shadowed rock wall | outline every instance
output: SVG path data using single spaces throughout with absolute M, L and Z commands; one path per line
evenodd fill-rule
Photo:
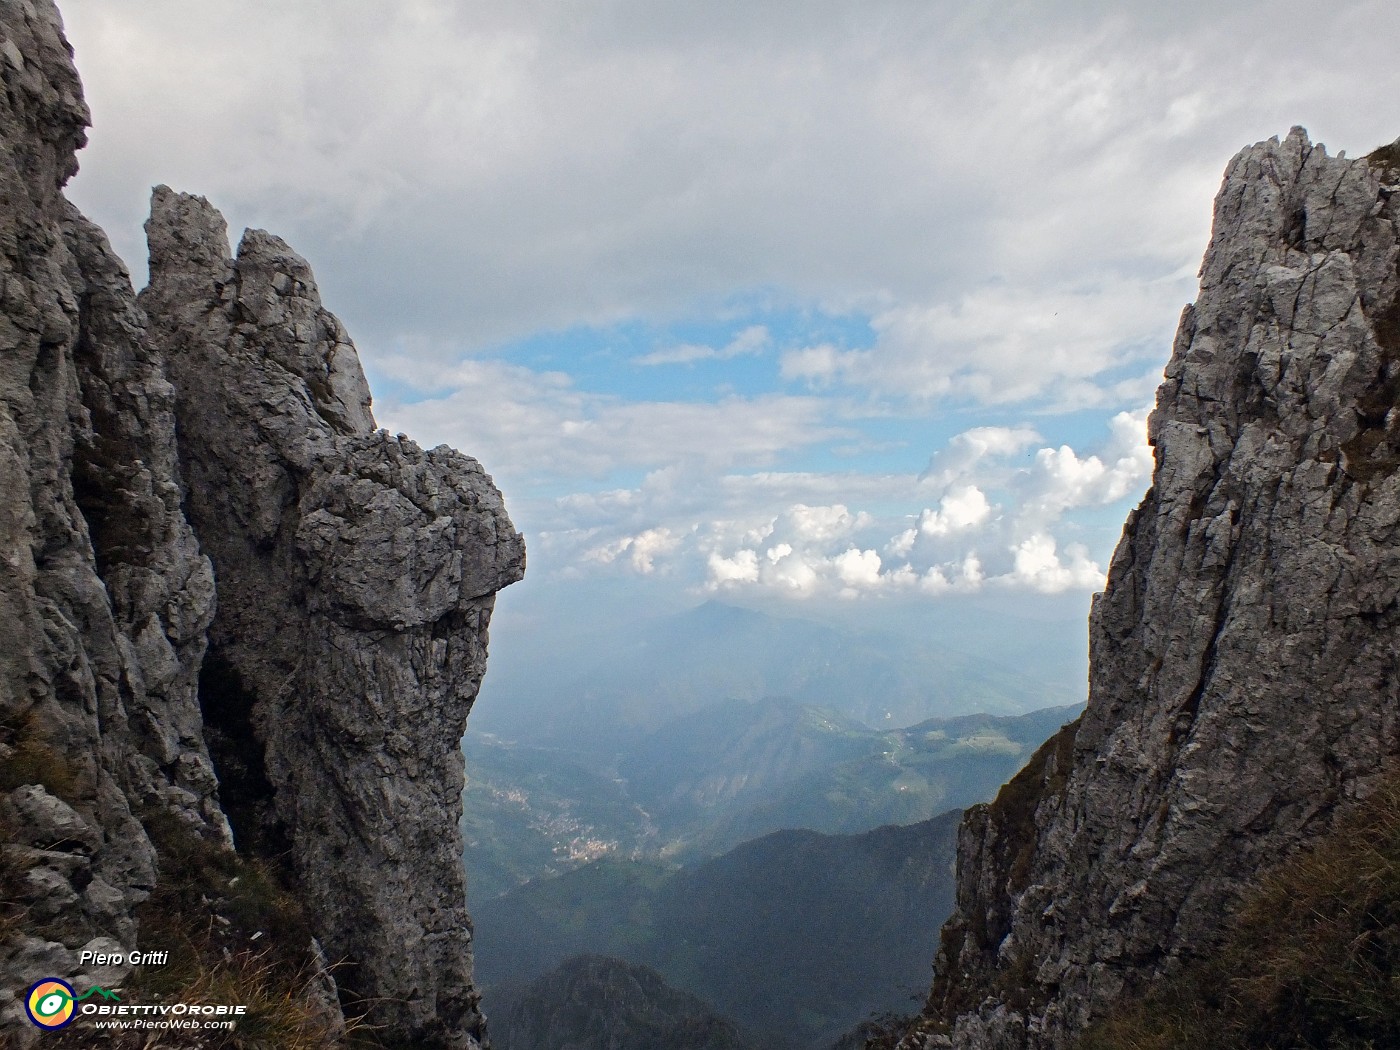
M 6 89 L 0 98 L 0 485 L 0 882 L 7 919 L 0 928 L 0 1024 L 25 1024 L 15 991 L 46 975 L 77 977 L 80 949 L 111 952 L 136 942 L 133 913 L 157 878 L 155 851 L 141 823 L 155 813 L 172 816 L 199 834 L 227 843 L 229 830 L 214 796 L 217 787 L 201 732 L 196 681 L 214 603 L 213 575 L 183 514 L 176 462 L 173 390 L 149 344 L 126 270 L 98 231 L 62 198 L 61 185 L 73 174 L 88 117 L 57 13 L 51 3 L 0 3 L 0 65 Z M 98 975 L 113 984 L 123 976 L 119 969 Z

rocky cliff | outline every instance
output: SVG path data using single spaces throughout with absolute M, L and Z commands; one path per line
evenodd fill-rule
M 1329 156 L 1296 128 L 1288 137 L 1247 148 L 1229 166 L 1219 195 L 1197 303 L 1185 310 L 1148 433 L 1157 457 L 1152 489 L 1129 520 L 1090 619 L 1090 694 L 1083 718 L 1055 737 L 991 805 L 970 811 L 960 835 L 957 910 L 944 931 L 927 1013 L 904 1046 L 1004 1049 L 1070 1047 L 1087 1022 L 1213 949 L 1247 885 L 1330 827 L 1351 800 L 1367 796 L 1400 762 L 1400 604 L 1400 294 L 1396 147 L 1357 161 Z
M 190 866 L 191 843 L 215 858 L 197 871 L 221 870 L 218 854 L 262 859 L 317 939 L 303 948 L 330 961 L 344 1004 L 389 1039 L 417 1046 L 472 1048 L 482 1039 L 460 862 L 461 732 L 483 672 L 494 592 L 522 576 L 525 553 L 494 486 L 475 459 L 376 431 L 355 350 L 341 324 L 322 308 L 308 265 L 276 237 L 250 230 L 231 259 L 222 217 L 204 200 L 157 189 L 150 223 L 151 283 L 139 298 L 103 235 L 62 198 L 89 119 L 58 13 L 49 0 L 0 0 L 0 434 L 0 823 L 0 1022 L 20 1041 L 36 1036 L 18 1000 L 42 976 L 110 987 L 131 977 L 131 967 L 83 964 L 80 953 L 166 948 L 143 941 L 140 905 Z

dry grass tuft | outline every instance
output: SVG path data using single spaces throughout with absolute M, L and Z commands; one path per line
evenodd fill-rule
M 0 742 L 9 750 L 0 764 L 0 795 L 25 785 L 38 784 L 51 794 L 71 803 L 78 799 L 78 777 L 70 762 L 48 742 L 37 712 L 32 710 L 0 720 Z
M 1205 1050 L 1372 1050 L 1400 1046 L 1400 778 L 1394 778 L 1349 813 L 1321 841 L 1265 877 L 1247 899 L 1225 942 L 1214 955 L 1099 1025 L 1080 1042 L 1080 1050 L 1164 1050 L 1187 1047 Z
M 122 1050 L 155 1050 L 160 1047 L 196 1047 L 211 1050 L 320 1050 L 361 1044 L 369 1030 L 353 1021 L 345 1023 L 322 991 L 323 975 L 311 948 L 312 935 L 301 908 L 269 865 L 234 854 L 166 812 L 152 812 L 142 818 L 160 857 L 160 878 L 152 896 L 137 910 L 143 949 L 169 951 L 166 964 L 142 968 L 119 990 L 123 1002 L 245 1005 L 248 1013 L 238 1018 L 233 1031 L 99 1031 L 80 1022 L 45 1043 L 57 1047 L 100 1047 Z

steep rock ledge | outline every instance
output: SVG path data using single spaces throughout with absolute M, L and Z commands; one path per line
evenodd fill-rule
M 486 632 L 496 591 L 521 577 L 525 553 L 495 489 L 476 461 L 445 447 L 425 452 L 407 439 L 375 431 L 357 355 L 341 324 L 321 307 L 311 270 L 280 240 L 257 230 L 246 232 L 235 259 L 229 259 L 224 220 L 206 201 L 160 187 L 148 222 L 152 282 L 139 298 L 175 385 L 187 511 L 215 567 L 220 596 L 203 691 L 204 717 L 244 773 L 230 802 L 237 838 L 273 851 L 285 843 L 305 898 L 343 990 L 372 1004 L 371 1019 L 424 1045 L 469 1046 L 482 1023 L 471 988 L 470 924 L 465 910 L 460 833 L 463 768 L 459 742 L 486 663 Z M 248 752 L 249 718 L 261 747 Z
M 1186 309 L 1148 431 L 1157 458 L 1152 489 L 1130 519 L 1090 618 L 1090 697 L 1082 722 L 1051 742 L 991 806 L 970 812 L 960 839 L 958 906 L 945 932 L 926 1015 L 905 1045 L 1007 1050 L 1069 1046 L 1088 1021 L 1218 943 L 1222 922 L 1251 880 L 1327 828 L 1345 801 L 1366 795 L 1400 760 L 1400 677 L 1397 673 L 1400 577 L 1400 318 L 1395 186 L 1389 147 L 1366 160 L 1333 159 L 1296 127 L 1288 137 L 1246 148 L 1226 170 L 1196 304 Z
M 460 862 L 461 731 L 486 663 L 486 631 L 496 590 L 521 577 L 525 552 L 494 487 L 477 462 L 443 447 L 429 451 L 374 429 L 365 382 L 348 335 L 321 306 L 307 265 L 276 238 L 251 230 L 232 261 L 220 217 L 202 200 L 157 190 L 151 223 L 152 283 L 139 302 L 103 234 L 62 198 L 89 116 L 52 0 L 0 0 L 0 491 L 0 952 L 0 1039 L 34 1040 L 16 993 L 45 975 L 111 987 L 128 979 L 131 968 L 80 966 L 79 952 L 167 948 L 143 942 L 136 908 L 169 878 L 171 838 L 271 859 L 298 894 L 351 1006 L 408 1046 L 474 1048 L 481 1037 Z

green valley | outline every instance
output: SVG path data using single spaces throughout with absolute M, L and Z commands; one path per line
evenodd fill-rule
M 873 1012 L 905 1011 L 925 985 L 940 926 L 952 908 L 954 859 L 959 811 L 913 825 L 884 827 L 858 835 L 832 836 L 810 831 L 779 831 L 687 869 L 652 862 L 603 859 L 553 879 L 542 880 L 475 907 L 477 975 L 489 994 L 503 988 L 507 997 L 574 955 L 598 953 L 653 967 L 672 985 L 702 999 L 765 1039 L 764 1045 L 824 1046 Z

